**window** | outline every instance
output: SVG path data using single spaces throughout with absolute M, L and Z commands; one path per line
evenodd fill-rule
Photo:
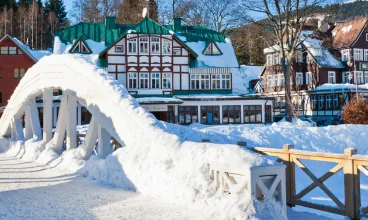
M 368 61 L 368 49 L 364 49 L 364 61 Z
M 160 38 L 158 37 L 151 37 L 151 53 L 154 54 L 160 54 Z
M 273 84 L 274 86 L 278 86 L 278 75 L 276 74 L 274 75 L 273 76 L 273 80 L 274 80 Z
M 311 85 L 312 83 L 312 73 L 310 72 L 306 72 L 306 83 L 307 85 Z
M 333 71 L 329 71 L 328 74 L 328 83 L 334 84 L 335 82 L 336 84 L 335 76 L 335 72 Z
M 18 53 L 19 55 L 23 55 L 25 53 L 20 49 L 18 49 Z
M 337 109 L 339 107 L 339 103 L 338 96 L 339 98 L 338 94 L 334 94 L 333 97 L 333 105 L 334 109 Z
M 267 78 L 267 84 L 268 86 L 266 87 L 273 87 L 273 76 L 272 75 L 268 75 Z
M 284 86 L 285 83 L 284 76 L 283 74 L 278 74 L 279 76 L 279 86 Z
M 151 76 L 151 88 L 154 89 L 159 89 L 160 87 L 160 73 L 152 73 Z
M 149 87 L 149 73 L 141 73 L 139 74 L 140 80 L 140 89 L 148 89 Z
M 230 89 L 230 74 L 222 74 L 221 77 L 222 75 L 221 79 L 222 77 L 222 89 Z
M 354 60 L 357 61 L 363 61 L 363 49 L 358 49 L 354 48 Z
M 210 89 L 210 75 L 208 74 L 191 74 L 191 89 L 195 90 L 198 89 Z
M 218 48 L 215 43 L 211 42 L 204 51 L 203 54 L 208 55 L 220 55 L 222 54 Z
M 272 55 L 267 55 L 267 66 L 272 66 Z
M 128 42 L 128 53 L 131 54 L 136 54 L 137 52 L 137 40 L 136 38 L 134 39 L 129 39 Z
M 262 106 L 260 105 L 245 105 L 243 106 L 244 110 L 244 123 L 262 123 Z
M 318 100 L 318 107 L 319 109 L 323 109 L 324 107 L 324 95 L 319 95 Z
M 201 123 L 204 124 L 219 124 L 220 122 L 220 118 L 219 106 L 201 106 Z
M 10 55 L 14 55 L 17 54 L 17 48 L 15 47 L 9 47 L 9 53 Z
M 201 75 L 201 89 L 210 89 L 210 76 L 208 75 Z
M 116 45 L 115 48 L 115 52 L 122 53 L 124 53 L 124 45 Z
M 350 83 L 350 79 L 351 75 L 350 77 L 350 72 L 343 72 L 342 75 L 342 83 Z
M 302 63 L 303 61 L 303 52 L 302 51 L 298 51 L 297 54 L 297 61 L 298 63 Z
M 25 74 L 26 70 L 23 68 L 21 68 L 20 71 L 20 78 L 23 78 Z
M 162 39 L 162 53 L 165 54 L 171 54 L 171 40 L 167 39 Z
M 172 87 L 172 74 L 170 73 L 162 73 L 162 85 L 163 89 L 171 89 Z
M 365 84 L 368 84 L 368 71 L 366 71 L 364 72 L 365 76 Z M 1 71 L 0 73 L 0 80 L 1 78 Z
M 275 65 L 279 64 L 279 55 L 277 54 L 273 54 L 273 65 Z
M 139 39 L 140 43 L 139 41 L 140 45 L 140 54 L 148 54 L 149 42 L 149 38 L 147 37 L 142 37 Z
M 306 63 L 309 64 L 310 62 L 310 56 L 308 54 L 306 57 Z
M 332 109 L 332 102 L 331 95 L 326 95 L 326 109 Z
M 368 33 L 366 33 L 366 41 L 368 41 Z
M 303 73 L 301 72 L 296 72 L 296 85 L 303 85 Z
M 218 74 L 212 74 L 212 89 L 221 89 L 221 76 Z
M 227 106 L 225 105 L 223 106 L 222 107 L 222 122 L 223 124 L 234 123 L 241 123 L 241 106 L 239 105 L 232 106 L 234 105 Z
M 15 68 L 17 69 L 14 69 L 14 79 L 19 79 L 20 77 L 20 73 L 19 68 Z
M 363 72 L 364 71 L 357 71 L 356 75 L 357 77 L 357 83 L 359 84 L 363 84 L 364 83 Z
M 312 109 L 316 109 L 317 107 L 317 96 L 312 96 Z
M 0 92 L 0 103 L 2 103 L 2 92 Z
M 8 47 L 4 46 L 5 47 L 1 47 L 1 54 L 4 55 L 8 54 Z
M 128 88 L 131 89 L 138 89 L 138 73 L 134 72 L 129 72 L 128 75 Z
M 342 57 L 342 59 L 340 60 L 345 61 L 349 61 L 349 49 L 345 49 L 341 51 Z
M 182 124 L 189 124 L 198 122 L 198 107 L 196 106 L 179 106 L 179 123 Z

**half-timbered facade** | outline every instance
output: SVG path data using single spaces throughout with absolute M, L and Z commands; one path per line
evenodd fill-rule
M 180 18 L 173 19 L 173 25 L 160 25 L 147 17 L 137 24 L 117 24 L 114 17 L 106 17 L 105 24 L 89 23 L 81 23 L 70 27 L 55 34 L 54 45 L 54 53 L 65 53 L 98 54 L 100 63 L 112 77 L 119 81 L 140 104 L 155 115 L 158 119 L 174 123 L 189 124 L 194 122 L 209 124 L 236 123 L 248 123 L 244 116 L 244 110 L 250 105 L 256 105 L 260 112 L 250 118 L 249 123 L 262 123 L 271 122 L 270 117 L 266 116 L 266 109 L 272 108 L 272 97 L 233 95 L 233 73 L 240 68 L 231 42 L 227 36 L 207 28 L 199 26 L 182 26 Z
M 368 40 L 367 19 L 362 19 L 354 21 L 339 24 L 331 30 L 332 48 L 328 49 L 323 47 L 323 41 L 311 31 L 304 31 L 300 36 L 304 40 L 291 67 L 291 76 L 292 100 L 295 111 L 299 111 L 299 114 L 328 119 L 341 112 L 342 108 L 351 98 L 355 96 L 357 87 L 360 96 L 368 96 L 368 89 L 364 84 L 368 83 L 368 63 Z M 264 94 L 272 95 L 276 98 L 275 107 L 276 113 L 282 113 L 285 107 L 284 86 L 284 78 L 281 69 L 278 47 L 277 45 L 264 50 L 267 62 L 261 76 L 265 86 L 264 90 Z
M 47 51 L 39 51 L 31 50 L 26 46 L 18 40 L 14 38 L 9 35 L 5 35 L 0 41 L 0 117 L 8 102 L 19 82 L 24 76 L 28 68 L 32 67 L 39 59 L 46 55 L 50 55 L 51 53 Z

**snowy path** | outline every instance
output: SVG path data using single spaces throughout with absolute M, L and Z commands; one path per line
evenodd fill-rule
M 195 219 L 197 214 L 195 210 L 188 211 L 187 207 L 160 201 L 131 192 L 94 183 L 86 178 L 80 177 L 73 175 L 60 175 L 52 168 L 34 163 L 8 157 L 4 154 L 0 154 L 0 219 L 110 219 Z
M 31 162 L 25 162 L 19 159 L 0 154 L 0 219 L 111 219 L 121 219 L 125 220 L 136 219 L 148 219 L 152 220 L 159 219 L 173 219 L 177 220 L 192 219 L 207 219 L 203 212 L 199 210 L 179 204 L 173 204 L 137 194 L 133 192 L 128 192 L 118 188 L 114 188 L 95 183 L 85 178 L 74 175 L 61 175 L 55 168 L 41 165 Z M 327 218 L 308 213 L 300 213 L 289 210 L 289 219 L 318 220 L 327 220 Z

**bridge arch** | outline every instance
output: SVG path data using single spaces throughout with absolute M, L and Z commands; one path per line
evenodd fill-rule
M 140 146 L 150 144 L 163 144 L 159 141 L 175 146 L 179 144 L 178 137 L 165 131 L 166 124 L 157 120 L 137 103 L 120 83 L 110 78 L 104 70 L 97 67 L 93 61 L 84 55 L 77 56 L 73 55 L 54 55 L 43 59 L 28 70 L 16 89 L 10 100 L 0 121 L 0 136 L 10 136 L 14 139 L 31 138 L 38 140 L 42 139 L 60 153 L 65 131 L 66 129 L 66 138 L 70 148 L 75 148 L 75 126 L 76 120 L 71 114 L 77 102 L 86 107 L 92 115 L 92 120 L 86 136 L 84 157 L 88 158 L 90 154 L 93 140 L 99 137 L 112 137 L 118 141 L 120 145 Z M 63 96 L 56 128 L 55 134 L 52 138 L 52 120 L 47 120 L 48 115 L 52 114 L 52 89 L 58 89 L 63 91 Z M 44 104 L 44 125 L 43 136 L 38 122 L 37 109 L 35 103 L 35 98 L 43 94 Z M 20 119 L 25 114 L 25 130 L 24 134 Z M 87 143 L 89 138 L 91 143 Z

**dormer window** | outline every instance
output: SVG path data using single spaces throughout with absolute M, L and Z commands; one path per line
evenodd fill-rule
M 222 53 L 215 43 L 214 42 L 210 42 L 212 43 L 209 43 L 207 47 L 204 51 L 203 54 L 206 55 L 221 55 Z
M 71 48 L 70 53 L 76 53 L 89 54 L 93 52 L 88 48 L 88 47 L 83 40 L 80 40 Z

